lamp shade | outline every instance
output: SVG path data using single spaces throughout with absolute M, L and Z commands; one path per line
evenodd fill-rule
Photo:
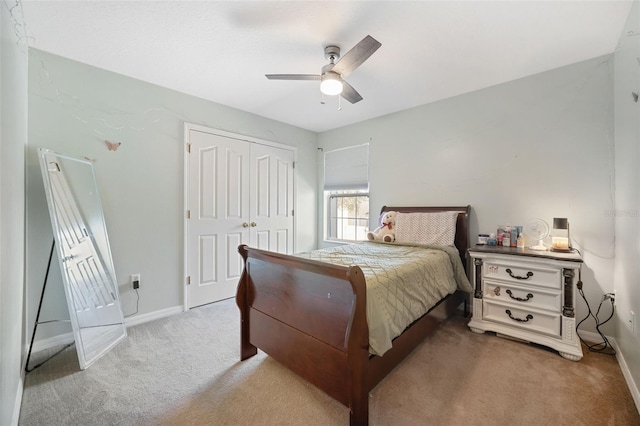
M 342 92 L 343 88 L 343 84 L 338 74 L 334 72 L 329 71 L 322 75 L 322 80 L 320 85 L 320 89 L 323 94 L 331 96 L 338 95 Z
M 553 218 L 552 242 L 552 246 L 551 250 L 556 251 L 567 252 L 572 250 L 570 238 L 569 223 L 567 218 Z
M 568 229 L 568 219 L 566 218 L 554 218 L 553 221 L 553 228 L 556 229 Z

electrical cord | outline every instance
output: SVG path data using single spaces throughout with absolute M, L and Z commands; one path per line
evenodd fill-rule
M 614 315 L 615 312 L 614 295 L 610 293 L 605 294 L 601 300 L 595 315 L 593 313 L 583 291 L 581 277 L 579 276 L 577 287 L 579 292 L 586 304 L 588 311 L 588 315 L 576 325 L 576 333 L 582 343 L 586 345 L 589 351 L 609 355 L 615 355 L 616 351 L 602 331 L 601 332 L 600 327 L 607 323 Z M 593 344 L 588 343 L 579 335 L 579 326 L 590 317 L 594 319 L 596 326 L 596 330 L 602 339 L 602 342 Z M 608 318 L 601 322 L 600 322 L 599 317 L 598 319 L 603 302 L 608 299 L 611 301 L 611 313 Z
M 138 314 L 139 304 L 140 297 L 139 294 L 138 289 L 134 289 L 135 293 L 136 291 L 137 298 L 136 303 L 136 307 L 135 312 L 132 313 L 128 315 L 125 315 L 124 318 L 127 318 L 132 316 Z

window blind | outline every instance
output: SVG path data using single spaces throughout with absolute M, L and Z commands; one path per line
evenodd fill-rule
M 368 170 L 369 144 L 364 144 L 356 146 L 344 148 L 326 152 L 324 156 L 324 191 L 347 190 L 368 190 L 369 186 Z

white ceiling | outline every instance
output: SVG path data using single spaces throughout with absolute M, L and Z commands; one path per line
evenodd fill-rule
M 274 1 L 23 1 L 23 12 L 32 47 L 313 131 L 320 132 L 501 83 L 613 52 L 631 7 L 631 1 L 518 1 L 344 1 L 340 2 Z M 319 73 L 326 61 L 323 51 L 324 45 L 335 44 L 341 47 L 343 54 L 369 33 L 383 46 L 346 79 L 365 99 L 353 105 L 343 100 L 342 110 L 338 111 L 336 98 L 330 98 L 321 106 L 318 81 L 269 81 L 264 73 Z

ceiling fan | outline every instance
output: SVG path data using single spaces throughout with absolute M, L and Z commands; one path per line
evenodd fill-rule
M 325 58 L 331 62 L 323 67 L 320 74 L 266 74 L 266 77 L 271 80 L 321 80 L 320 88 L 322 93 L 328 95 L 340 95 L 349 102 L 353 104 L 363 99 L 361 95 L 348 83 L 343 78 L 347 76 L 371 56 L 382 44 L 369 35 L 367 35 L 340 59 L 340 47 L 333 45 L 325 46 Z

